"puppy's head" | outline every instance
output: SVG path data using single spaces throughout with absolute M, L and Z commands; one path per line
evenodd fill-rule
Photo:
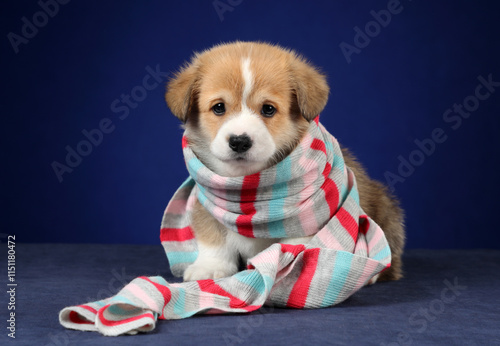
M 173 114 L 185 123 L 185 134 L 193 150 L 202 162 L 219 175 L 230 176 L 240 176 L 256 173 L 279 161 L 294 149 L 306 130 L 310 121 L 320 113 L 326 104 L 329 90 L 325 77 L 293 51 L 263 43 L 237 42 L 218 46 L 198 54 L 169 82 L 166 95 L 166 101 Z

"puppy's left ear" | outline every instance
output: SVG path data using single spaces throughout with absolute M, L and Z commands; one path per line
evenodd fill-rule
M 292 87 L 296 97 L 300 111 L 304 117 L 309 121 L 313 120 L 324 108 L 327 102 L 329 93 L 329 87 L 326 80 L 326 77 L 310 64 L 305 61 L 305 59 L 299 56 L 295 56 L 291 63 L 291 71 Z
M 195 95 L 197 91 L 198 69 L 198 61 L 195 57 L 192 62 L 184 67 L 168 82 L 167 89 L 165 96 L 166 102 L 172 113 L 184 123 L 188 120 L 188 115 L 192 106 L 192 104 L 195 100 Z

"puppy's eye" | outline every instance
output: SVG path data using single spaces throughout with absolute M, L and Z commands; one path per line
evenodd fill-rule
M 212 110 L 215 115 L 220 116 L 224 114 L 225 112 L 225 107 L 224 103 L 218 103 L 212 107 Z
M 271 105 L 264 104 L 261 111 L 261 114 L 266 117 L 272 117 L 276 112 L 276 108 Z

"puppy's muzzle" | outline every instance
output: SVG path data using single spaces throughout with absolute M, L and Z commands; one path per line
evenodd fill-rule
M 231 135 L 229 139 L 229 147 L 234 151 L 239 154 L 243 153 L 247 151 L 251 148 L 253 143 L 252 142 L 251 138 L 246 134 L 241 134 L 243 135 Z

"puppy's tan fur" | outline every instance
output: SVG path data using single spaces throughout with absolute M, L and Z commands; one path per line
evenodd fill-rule
M 216 103 L 224 102 L 227 115 L 239 113 L 243 107 L 241 100 L 245 85 L 241 64 L 242 59 L 248 58 L 253 76 L 253 85 L 244 105 L 258 115 L 264 103 L 276 107 L 276 114 L 269 118 L 262 118 L 276 145 L 276 151 L 268 161 L 266 168 L 281 160 L 295 148 L 308 128 L 309 122 L 322 111 L 327 102 L 329 90 L 325 76 L 292 51 L 262 43 L 236 42 L 231 44 L 217 46 L 193 57 L 192 61 L 177 73 L 167 86 L 166 101 L 173 114 L 185 123 L 186 135 L 193 150 L 206 165 L 213 169 L 205 160 L 207 153 L 207 144 L 213 140 L 226 120 L 226 116 L 214 116 L 212 108 Z M 357 180 L 361 205 L 365 212 L 379 224 L 386 234 L 392 253 L 392 267 L 382 273 L 379 280 L 396 280 L 402 277 L 402 268 L 401 257 L 404 245 L 403 213 L 396 198 L 392 196 L 384 185 L 369 178 L 364 169 L 347 149 L 343 149 L 346 164 L 353 170 Z M 194 208 L 192 226 L 198 242 L 213 247 L 224 246 L 228 231 L 217 221 L 197 202 Z

